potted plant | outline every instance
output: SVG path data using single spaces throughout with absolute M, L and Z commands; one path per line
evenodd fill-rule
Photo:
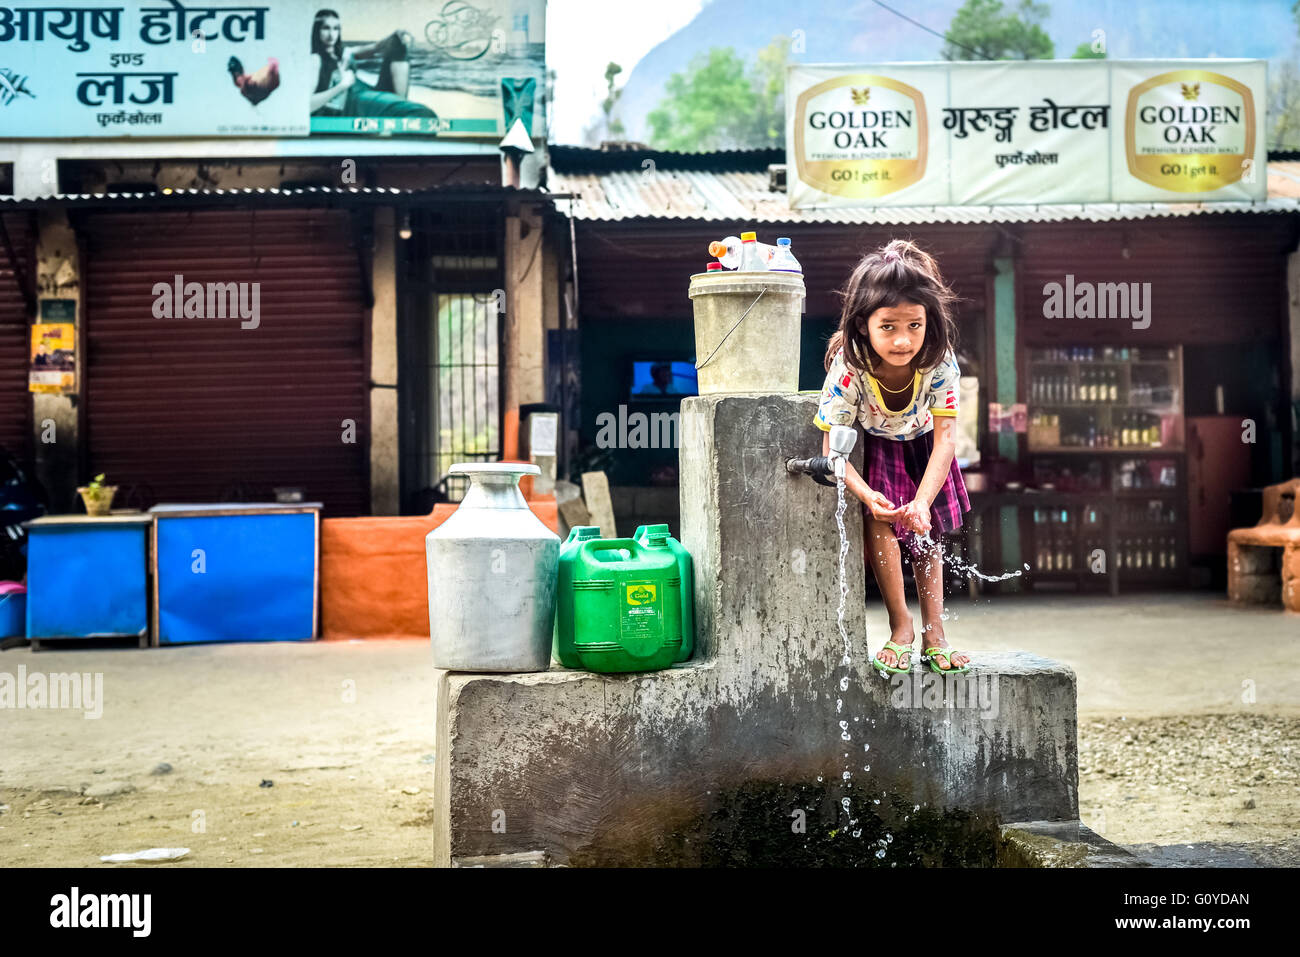
M 110 513 L 112 502 L 117 490 L 117 485 L 104 485 L 105 474 L 101 473 L 94 478 L 89 485 L 77 488 L 84 502 L 87 514 L 91 516 L 104 516 Z

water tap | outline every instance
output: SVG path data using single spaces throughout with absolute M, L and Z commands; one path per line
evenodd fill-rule
M 825 456 L 816 456 L 802 459 L 791 458 L 786 461 L 786 470 L 792 474 L 806 474 L 819 484 L 834 488 L 846 475 L 848 457 L 854 447 L 856 440 L 856 432 L 852 426 L 840 424 L 831 427 L 829 442 L 829 454 Z M 832 476 L 836 479 L 833 483 L 828 478 Z
M 856 439 L 856 432 L 852 426 L 844 425 L 834 425 L 830 431 L 830 438 L 829 442 L 830 452 L 828 457 L 832 464 L 834 474 L 837 480 L 841 480 L 845 477 L 848 458 L 855 445 Z

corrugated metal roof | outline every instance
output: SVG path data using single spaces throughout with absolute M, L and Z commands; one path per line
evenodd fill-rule
M 769 164 L 784 163 L 787 155 L 784 148 L 764 148 L 697 152 L 665 151 L 645 149 L 596 149 L 573 146 L 552 145 L 547 149 L 552 170 L 568 174 L 583 172 L 603 172 L 617 170 L 641 171 L 646 160 L 652 160 L 656 166 L 678 170 L 690 169 L 719 171 L 732 170 L 765 171 Z
M 148 192 L 57 194 L 28 198 L 0 196 L 0 203 L 11 208 L 102 206 L 134 206 L 151 204 L 168 205 L 240 204 L 252 199 L 288 204 L 312 204 L 329 205 L 344 201 L 379 204 L 396 201 L 416 202 L 425 198 L 443 200 L 466 197 L 505 198 L 509 197 L 552 198 L 546 191 L 487 184 L 463 183 L 414 189 L 358 187 L 276 187 L 213 189 L 164 189 Z
M 850 224 L 991 223 L 1048 222 L 1079 220 L 1098 222 L 1230 213 L 1300 213 L 1300 162 L 1281 162 L 1268 164 L 1269 199 L 1262 201 L 1163 203 L 1114 203 L 960 206 L 902 206 L 847 209 L 834 208 L 791 210 L 783 192 L 770 192 L 767 172 L 664 169 L 658 165 L 642 169 L 571 173 L 553 172 L 550 184 L 555 193 L 578 194 L 572 202 L 575 219 L 611 222 L 630 219 L 680 219 L 756 223 L 820 222 Z

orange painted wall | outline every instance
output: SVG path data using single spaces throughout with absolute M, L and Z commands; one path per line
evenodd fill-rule
M 455 512 L 456 503 L 438 504 L 430 515 L 406 517 L 372 517 L 324 519 L 321 523 L 320 634 L 322 639 L 381 638 L 407 637 L 429 639 L 429 623 L 425 536 Z M 551 530 L 559 533 L 557 506 L 553 495 L 528 500 L 529 507 Z M 526 498 L 531 495 L 532 477 L 525 477 L 520 484 Z

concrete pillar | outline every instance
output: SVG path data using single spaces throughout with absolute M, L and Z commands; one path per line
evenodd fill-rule
M 886 682 L 869 665 L 885 635 L 867 636 L 861 510 L 847 509 L 846 624 L 852 657 L 847 667 L 837 622 L 839 541 L 834 522 L 836 492 L 785 472 L 786 457 L 820 454 L 822 434 L 812 426 L 816 397 L 790 394 L 688 397 L 682 404 L 681 484 L 682 540 L 695 560 L 696 658 L 658 672 L 606 676 L 557 668 L 540 674 L 481 675 L 440 672 L 436 722 L 435 865 L 606 865 L 991 863 L 997 821 L 1077 820 L 1075 675 L 1062 665 L 1026 653 L 974 654 L 977 678 L 943 680 L 924 671 Z
M 1287 280 L 1290 353 L 1290 397 L 1293 423 L 1300 417 L 1300 250 L 1290 253 L 1287 259 Z M 1290 459 L 1291 475 L 1300 475 L 1300 429 L 1293 431 Z
M 7 150 L 12 150 L 14 185 L 14 198 L 27 199 L 53 195 L 59 193 L 57 146 L 41 142 L 10 142 L 6 144 Z
M 76 392 L 72 394 L 32 394 L 35 461 L 35 473 L 50 495 L 52 510 L 58 512 L 74 511 L 77 500 L 76 488 L 81 478 L 77 402 L 84 393 L 86 368 L 84 318 L 81 301 L 82 273 L 77 238 L 63 210 L 41 210 L 37 222 L 37 278 L 38 300 L 67 299 L 76 303 L 77 340 L 76 357 Z M 92 473 L 98 466 L 92 461 L 87 464 Z
M 399 448 L 397 299 L 396 284 L 394 210 L 382 207 L 374 213 L 374 244 L 371 268 L 371 280 L 374 302 L 371 312 L 370 359 L 370 482 L 371 514 L 376 515 L 397 515 L 400 511 L 400 471 Z
M 506 279 L 506 323 L 503 367 L 506 378 L 504 392 L 505 417 L 504 458 L 518 458 L 518 410 L 520 405 L 545 401 L 545 365 L 546 361 L 543 280 L 544 270 L 542 217 L 535 207 L 525 205 L 506 219 L 505 273 Z
M 1017 318 L 1015 296 L 1015 263 L 1012 257 L 999 257 L 994 260 L 996 275 L 994 282 L 994 309 L 997 382 L 997 402 L 1005 407 L 1017 402 L 1017 377 L 1016 366 L 1017 344 Z M 1003 564 L 1007 567 L 1018 567 L 1021 563 L 1018 510 L 1014 508 L 1001 508 L 1000 513 L 1000 526 Z M 1017 434 L 1001 434 L 997 436 L 999 454 L 1014 463 L 1019 460 L 1019 442 Z M 1018 588 L 1019 580 L 1013 580 L 1007 584 L 1012 589 Z

